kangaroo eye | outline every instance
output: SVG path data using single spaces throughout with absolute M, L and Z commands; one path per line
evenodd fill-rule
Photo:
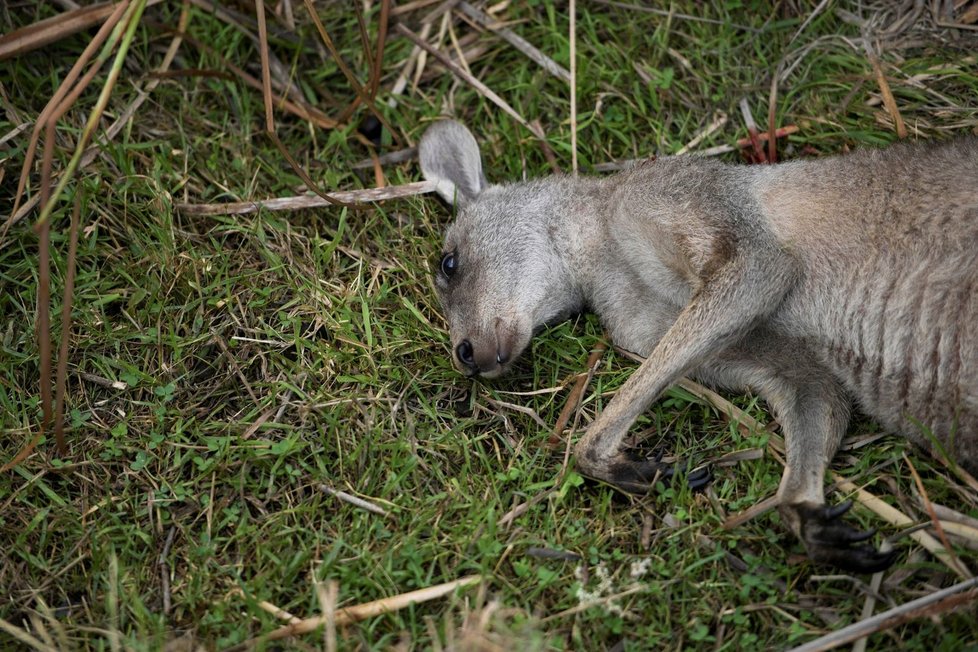
M 441 261 L 440 266 L 441 271 L 444 276 L 449 278 L 453 276 L 457 270 L 457 265 L 458 265 L 456 256 L 454 252 L 449 252 L 444 255 Z

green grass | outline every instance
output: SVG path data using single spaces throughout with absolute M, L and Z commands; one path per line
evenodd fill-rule
M 592 316 L 541 333 L 511 375 L 494 382 L 467 381 L 454 371 L 429 274 L 449 212 L 431 197 L 390 201 L 360 212 L 335 209 L 208 218 L 183 215 L 173 205 L 291 195 L 301 183 L 264 134 L 262 96 L 234 78 L 188 76 L 165 79 L 129 125 L 68 188 L 85 199 L 68 369 L 69 455 L 59 460 L 52 440 L 0 481 L 0 617 L 62 647 L 155 649 L 185 633 L 209 650 L 237 643 L 282 624 L 256 604 L 265 600 L 302 618 L 320 613 L 317 582 L 338 581 L 340 606 L 359 604 L 479 572 L 483 587 L 341 629 L 340 649 L 432 649 L 443 645 L 596 649 L 738 649 L 787 647 L 861 618 L 866 578 L 821 577 L 773 514 L 725 532 L 722 519 L 775 493 L 782 468 L 771 456 L 718 468 L 707 496 L 676 488 L 636 499 L 562 473 L 564 451 L 546 446 L 549 435 L 530 415 L 497 405 L 501 401 L 529 408 L 547 425 L 556 422 L 572 383 L 603 333 Z M 869 64 L 858 45 L 859 30 L 829 8 L 791 42 L 808 13 L 759 2 L 675 3 L 675 12 L 717 20 L 720 24 L 583 3 L 577 20 L 579 152 L 582 170 L 612 159 L 675 152 L 723 110 L 731 119 L 699 147 L 730 143 L 746 134 L 736 104 L 745 95 L 763 126 L 772 72 L 821 38 L 779 88 L 777 121 L 801 127 L 781 148 L 790 157 L 882 144 L 896 138 Z M 0 244 L 0 462 L 10 459 L 34 435 L 40 421 L 35 317 L 38 237 L 22 222 Z M 406 39 L 389 39 L 379 102 L 401 139 L 414 143 L 447 101 L 480 138 L 490 179 L 505 180 L 548 173 L 544 151 L 530 134 L 470 88 L 430 69 L 393 110 L 386 94 L 411 47 Z M 925 139 L 976 131 L 978 80 L 972 33 L 945 40 L 920 27 L 914 48 L 884 43 L 882 59 L 904 120 Z M 837 456 L 835 467 L 910 515 L 925 520 L 903 451 L 920 471 L 931 500 L 975 516 L 978 499 L 929 458 L 894 437 Z M 528 119 L 539 119 L 563 170 L 570 167 L 569 90 L 500 40 L 482 35 L 490 53 L 470 63 L 473 72 Z M 765 446 L 766 433 L 743 434 L 706 405 L 676 390 L 646 414 L 634 431 L 677 455 L 702 463 L 734 450 Z M 81 34 L 0 64 L 4 99 L 0 135 L 37 115 L 88 40 Z M 371 187 L 374 174 L 360 176 L 350 167 L 369 153 L 353 136 L 362 108 L 352 125 L 326 132 L 278 111 L 276 131 L 299 162 L 327 189 Z M 318 54 L 318 37 L 297 2 L 295 37 L 271 42 L 309 102 L 335 117 L 355 95 L 335 65 Z M 258 50 L 241 31 L 194 7 L 188 32 L 211 50 L 184 43 L 173 69 L 227 71 L 225 60 L 257 72 Z M 114 118 L 161 59 L 180 6 L 148 9 L 109 107 Z M 978 637 L 973 616 L 963 614 L 913 622 L 870 639 L 869 648 L 957 649 Z M 564 65 L 568 64 L 567 16 L 549 3 L 528 1 L 505 10 L 513 29 Z M 940 563 L 902 538 L 897 583 L 883 585 L 884 604 L 900 604 L 955 580 Z M 591 422 L 635 366 L 609 351 L 584 396 L 581 426 Z M 320 13 L 351 67 L 365 80 L 367 67 L 352 12 L 331 3 Z M 0 205 L 9 207 L 30 131 L 0 147 Z M 99 89 L 92 87 L 61 123 L 55 169 L 62 168 Z M 53 212 L 53 296 L 61 297 L 71 197 Z M 48 15 L 53 9 L 24 2 L 0 12 L 3 33 Z M 321 484 L 371 499 L 391 512 L 385 519 L 323 494 Z M 384 169 L 391 185 L 420 179 L 416 161 Z M 578 610 L 582 590 L 603 595 L 632 591 L 607 604 Z M 498 522 L 513 507 L 556 487 L 507 527 Z M 575 552 L 581 562 L 535 558 L 531 546 Z M 887 535 L 895 532 L 858 507 L 852 518 Z M 771 419 L 754 398 L 734 400 L 764 422 Z M 173 605 L 164 613 L 161 571 L 167 573 Z M 125 390 L 96 385 L 86 374 L 124 383 Z M 858 422 L 852 435 L 877 432 L 873 423 Z M 976 552 L 958 548 L 963 560 L 978 569 Z M 319 646 L 319 633 L 300 638 L 302 645 Z M 172 532 L 164 568 L 157 563 Z M 366 15 L 375 34 L 378 8 Z M 412 28 L 426 9 L 406 16 Z

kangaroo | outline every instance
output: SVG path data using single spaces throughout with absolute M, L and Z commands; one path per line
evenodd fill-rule
M 945 144 L 904 144 L 827 158 L 760 166 L 733 165 L 691 156 L 659 159 L 605 178 L 557 176 L 497 186 L 486 182 L 476 138 L 461 124 L 449 120 L 432 123 L 418 144 L 421 169 L 443 199 L 457 207 L 434 280 L 449 326 L 454 363 L 462 373 L 492 378 L 502 374 L 526 347 L 536 328 L 587 309 L 597 313 L 615 344 L 646 357 L 574 448 L 580 472 L 632 492 L 646 492 L 664 465 L 623 451 L 623 440 L 634 421 L 667 388 L 684 374 L 714 386 L 759 393 L 780 421 L 786 441 L 787 464 L 777 494 L 782 519 L 804 544 L 811 560 L 858 573 L 886 569 L 896 558 L 865 543 L 874 533 L 857 531 L 841 518 L 852 502 L 829 507 L 824 500 L 824 475 L 848 425 L 853 400 L 864 413 L 928 450 L 936 448 L 973 474 L 978 467 L 978 138 L 966 138 Z

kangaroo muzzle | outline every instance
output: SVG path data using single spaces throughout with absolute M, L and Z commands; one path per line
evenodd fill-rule
M 474 343 L 469 339 L 463 339 L 455 348 L 455 357 L 457 365 L 461 371 L 467 375 L 479 375 L 490 378 L 498 376 L 505 370 L 505 366 L 511 357 L 511 349 L 507 346 L 502 345 L 498 338 L 493 337 Z

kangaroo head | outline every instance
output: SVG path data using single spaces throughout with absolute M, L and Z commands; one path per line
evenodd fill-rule
M 419 155 L 424 178 L 435 182 L 438 194 L 457 209 L 457 217 L 447 230 L 441 256 L 435 275 L 435 286 L 448 321 L 455 366 L 466 375 L 500 376 L 527 346 L 536 328 L 575 308 L 570 298 L 567 265 L 554 243 L 557 227 L 554 207 L 559 189 L 549 180 L 503 185 L 488 184 L 484 176 L 478 146 L 472 134 L 461 123 L 445 120 L 428 127 L 419 144 Z

